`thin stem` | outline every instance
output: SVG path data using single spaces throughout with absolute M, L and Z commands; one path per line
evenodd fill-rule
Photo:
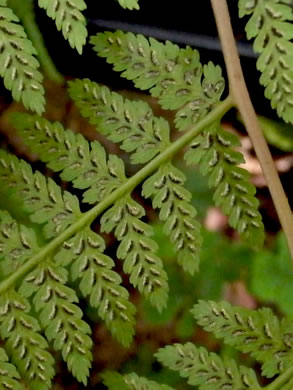
M 264 138 L 246 86 L 232 29 L 229 12 L 226 0 L 211 0 L 211 2 L 223 50 L 230 86 L 230 92 L 235 103 L 240 113 L 245 126 L 250 137 L 262 169 L 283 229 L 286 236 L 292 260 L 293 260 L 293 222 L 292 213 L 285 193 L 281 183 L 271 155 L 267 144 Z
M 272 383 L 264 387 L 263 390 L 276 390 L 280 389 L 283 385 L 287 383 L 288 380 L 292 378 L 293 374 L 293 366 L 287 370 L 276 378 Z
M 85 226 L 90 225 L 93 220 L 125 194 L 131 191 L 165 162 L 172 159 L 175 154 L 190 142 L 198 134 L 205 128 L 215 121 L 223 116 L 233 105 L 232 99 L 229 97 L 222 102 L 201 121 L 169 146 L 165 151 L 160 154 L 130 178 L 120 187 L 114 191 L 104 200 L 85 213 L 73 224 L 58 236 L 51 241 L 29 260 L 12 274 L 0 283 L 0 295 L 9 288 L 20 278 L 24 276 L 47 256 Z

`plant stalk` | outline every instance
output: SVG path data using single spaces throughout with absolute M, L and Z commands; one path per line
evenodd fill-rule
M 149 176 L 164 163 L 172 159 L 176 153 L 193 140 L 193 138 L 212 123 L 222 117 L 227 111 L 233 107 L 232 99 L 228 96 L 225 100 L 218 105 L 202 120 L 169 146 L 166 150 L 157 156 L 144 167 L 117 189 L 110 194 L 107 198 L 82 215 L 79 219 L 59 235 L 42 248 L 24 264 L 20 267 L 8 277 L 0 283 L 0 295 L 14 284 L 20 278 L 24 276 L 47 256 L 49 255 L 71 237 L 85 226 L 89 225 L 103 212 L 112 205 L 125 194 L 130 192 L 145 179 Z
M 287 239 L 292 261 L 293 261 L 293 219 L 291 210 L 289 204 L 267 144 L 262 133 L 255 111 L 250 98 L 244 78 L 234 37 L 228 8 L 226 0 L 211 0 L 213 10 L 222 47 L 228 76 L 230 91 L 233 100 L 239 111 L 261 166 L 277 212 L 280 222 Z
M 287 382 L 287 381 L 291 379 L 293 375 L 293 366 L 292 366 L 280 375 L 271 383 L 263 388 L 263 390 L 277 390 L 283 387 Z

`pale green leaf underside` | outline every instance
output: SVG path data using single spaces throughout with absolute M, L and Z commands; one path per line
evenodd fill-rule
M 219 100 L 224 88 L 224 80 L 221 74 L 221 69 L 211 63 L 203 67 L 200 62 L 198 51 L 194 50 L 189 47 L 182 49 L 168 41 L 164 44 L 160 43 L 153 38 L 147 39 L 143 36 L 119 31 L 113 33 L 109 32 L 92 36 L 90 42 L 94 45 L 94 49 L 100 57 L 105 57 L 108 63 L 112 64 L 115 71 L 124 72 L 120 75 L 130 80 L 133 80 L 136 87 L 145 90 L 150 89 L 151 94 L 158 99 L 164 109 L 180 109 L 176 114 L 175 124 L 181 130 L 185 130 L 187 126 L 195 124 L 206 115 Z
M 29 164 L 1 150 L 0 153 L 0 178 L 4 187 L 12 188 L 15 192 L 23 201 L 25 210 L 29 213 L 31 220 L 35 223 L 44 224 L 43 231 L 45 237 L 50 238 L 55 237 L 63 231 L 81 216 L 78 199 L 66 191 L 62 193 L 60 188 L 52 179 L 47 179 L 39 172 L 33 173 Z
M 192 311 L 199 325 L 203 326 L 205 330 L 213 333 L 216 337 L 221 338 L 228 344 L 245 353 L 249 353 L 257 360 L 262 363 L 262 374 L 268 377 L 271 377 L 285 370 L 292 365 L 293 357 L 292 326 L 292 322 L 285 320 L 280 322 L 270 309 L 265 308 L 258 310 L 251 310 L 239 307 L 233 307 L 227 302 L 200 301 L 199 304 L 195 305 Z
M 160 311 L 166 306 L 168 295 L 168 290 L 167 275 L 163 268 L 162 262 L 156 254 L 158 247 L 157 243 L 151 238 L 153 232 L 153 228 L 140 220 L 145 214 L 143 207 L 131 198 L 130 194 L 126 194 L 123 198 L 119 200 L 108 210 L 103 215 L 101 219 L 101 229 L 107 233 L 114 231 L 116 238 L 121 242 L 117 251 L 117 256 L 124 260 L 123 269 L 125 273 L 130 274 L 130 282 L 143 294 L 149 299 L 151 304 L 155 306 Z
M 67 362 L 68 368 L 77 379 L 86 385 L 89 374 L 89 369 L 91 365 L 92 355 L 90 350 L 92 346 L 92 339 L 88 336 L 91 332 L 88 324 L 82 320 L 82 311 L 77 305 L 78 299 L 74 290 L 66 286 L 67 278 L 67 273 L 66 269 L 50 260 L 46 260 L 26 276 L 20 289 L 21 294 L 28 298 L 34 295 L 33 302 L 36 310 L 39 314 L 40 322 L 48 340 L 53 342 L 54 349 L 61 351 L 63 359 Z
M 108 371 L 102 374 L 103 383 L 106 385 L 109 390 L 118 390 L 116 389 L 123 390 L 174 390 L 169 386 L 164 384 L 160 384 L 156 382 L 143 377 L 138 376 L 137 374 L 133 373 L 122 375 L 116 372 Z
M 98 132 L 107 136 L 112 142 L 121 143 L 121 148 L 127 152 L 131 153 L 131 160 L 134 164 L 141 163 L 147 163 L 158 154 L 163 151 L 170 145 L 169 134 L 169 124 L 165 119 L 155 117 L 149 105 L 141 101 L 131 101 L 114 92 L 112 92 L 106 87 L 100 85 L 87 79 L 69 82 L 69 94 L 79 108 L 82 115 L 88 119 L 90 123 L 96 126 Z
M 184 270 L 192 274 L 198 270 L 199 262 L 199 257 L 202 241 L 200 233 L 200 224 L 195 219 L 197 212 L 190 203 L 192 197 L 189 191 L 185 189 L 183 185 L 186 179 L 183 173 L 175 167 L 170 162 L 161 166 L 158 171 L 144 182 L 142 192 L 144 196 L 152 198 L 153 207 L 160 209 L 159 217 L 164 223 L 164 232 L 169 236 L 172 243 L 174 243 L 178 256 L 177 260 Z
M 272 107 L 277 110 L 278 115 L 287 122 L 293 123 L 293 73 L 292 69 L 293 63 L 293 25 L 292 27 L 293 14 L 290 0 L 239 0 L 239 11 L 240 17 L 252 14 L 250 19 L 246 26 L 246 31 L 248 39 L 255 39 L 253 47 L 256 52 L 260 54 L 257 63 L 257 68 L 262 72 L 260 83 L 265 86 L 265 96 L 271 100 Z
M 82 49 L 86 41 L 87 33 L 86 25 L 85 27 L 86 22 L 85 18 L 81 12 L 86 8 L 86 3 L 82 0 L 37 0 L 40 7 L 46 10 L 48 16 L 52 18 L 55 22 L 58 30 L 61 31 L 65 39 L 67 39 L 69 43 L 72 48 L 76 48 L 79 54 L 82 54 Z
M 8 362 L 8 357 L 4 349 L 0 347 L 0 390 L 5 390 L 9 389 L 18 390 L 24 390 L 24 386 L 19 382 L 20 376 L 14 365 Z
M 138 10 L 139 8 L 138 0 L 117 0 L 122 7 L 125 8 L 130 9 L 134 9 Z
M 50 353 L 47 351 L 48 345 L 43 336 L 39 333 L 40 327 L 36 319 L 29 314 L 30 310 L 29 301 L 11 288 L 10 289 L 3 294 L 0 299 L 0 336 L 5 342 L 5 349 L 12 363 L 15 364 L 19 373 L 32 390 L 49 390 L 51 387 L 51 380 L 54 375 L 54 370 L 53 366 L 54 360 Z
M 96 203 L 101 201 L 114 190 L 121 186 L 127 179 L 124 173 L 124 163 L 116 156 L 110 154 L 108 162 L 103 147 L 97 142 L 89 143 L 81 136 L 69 131 L 65 131 L 59 123 L 52 124 L 44 119 L 23 114 L 19 114 L 14 117 L 14 123 L 21 132 L 33 151 L 40 154 L 41 160 L 47 162 L 49 167 L 56 171 L 62 171 L 61 176 L 64 180 L 73 181 L 74 186 L 81 189 L 89 188 L 84 195 L 84 200 L 90 203 Z M 124 261 L 123 270 L 130 275 L 130 282 L 143 294 L 150 299 L 150 302 L 160 310 L 166 305 L 168 292 L 167 277 L 160 259 L 156 256 L 157 244 L 151 239 L 152 228 L 140 220 L 145 214 L 144 209 L 131 198 L 130 194 L 126 194 L 105 212 L 101 219 L 101 228 L 108 233 L 113 231 L 120 242 L 117 252 L 117 256 Z
M 213 198 L 216 205 L 221 207 L 223 211 L 229 218 L 229 224 L 251 245 L 255 247 L 261 247 L 264 240 L 264 228 L 261 216 L 258 210 L 259 203 L 255 195 L 256 189 L 250 182 L 249 172 L 237 166 L 244 162 L 244 158 L 240 152 L 233 149 L 240 144 L 237 136 L 221 128 L 219 124 L 215 123 L 194 139 L 191 144 L 190 149 L 186 152 L 184 157 L 188 165 L 200 164 L 200 170 L 202 174 L 209 176 L 209 186 L 216 188 Z
M 120 341 L 123 345 L 127 346 L 131 343 L 134 332 L 134 325 L 135 321 L 134 317 L 135 311 L 135 307 L 128 301 L 129 295 L 126 289 L 120 285 L 122 281 L 120 275 L 112 270 L 114 263 L 112 259 L 103 253 L 105 248 L 105 244 L 102 238 L 88 228 L 86 228 L 69 240 L 64 242 L 63 246 L 55 257 L 55 261 L 59 264 L 70 265 L 71 276 L 73 281 L 78 280 L 80 291 L 84 297 L 89 297 L 89 302 L 91 306 L 98 309 L 99 316 L 105 321 L 113 336 Z
M 208 353 L 204 347 L 198 348 L 190 342 L 185 344 L 176 344 L 160 349 L 155 355 L 160 363 L 174 371 L 178 371 L 182 377 L 187 378 L 190 385 L 195 386 L 199 386 L 199 390 L 219 390 L 226 389 L 249 390 L 254 390 L 261 389 L 257 381 L 255 373 L 250 369 L 243 366 L 238 367 L 234 360 L 227 359 L 223 361 L 216 353 Z
M 5 7 L 0 4 L 0 74 L 4 80 L 4 84 L 7 89 L 11 90 L 13 98 L 17 101 L 22 101 L 25 107 L 40 114 L 44 111 L 45 100 L 44 97 L 44 90 L 42 84 L 42 74 L 38 71 L 39 63 L 34 56 L 36 52 L 32 45 L 31 41 L 27 39 L 26 34 L 22 26 L 18 23 L 18 19 L 10 8 Z
M 6 276 L 12 273 L 39 249 L 38 248 L 35 232 L 31 229 L 29 229 L 23 225 L 18 225 L 16 221 L 7 212 L 0 210 L 0 230 L 1 234 L 0 239 L 0 271 L 1 279 L 5 279 Z
M 142 102 L 130 101 L 115 93 L 111 93 L 108 89 L 88 80 L 77 80 L 70 83 L 69 93 L 80 109 L 83 116 L 96 126 L 98 131 L 105 135 L 113 142 L 122 142 L 121 148 L 132 153 L 131 158 L 133 163 L 145 163 L 149 161 L 159 153 L 164 151 L 170 145 L 169 130 L 169 124 L 162 118 L 156 118 L 148 105 Z M 153 198 L 153 207 L 160 209 L 160 219 L 166 222 L 164 231 L 171 239 L 178 253 L 178 262 L 187 272 L 194 273 L 198 268 L 201 240 L 198 223 L 195 219 L 196 213 L 195 209 L 190 205 L 191 195 L 183 186 L 186 177 L 170 163 L 166 163 L 157 172 L 144 182 L 142 195 Z M 17 127 L 23 126 L 23 119 Z

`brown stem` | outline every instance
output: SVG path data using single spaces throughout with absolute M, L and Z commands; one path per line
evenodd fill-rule
M 229 12 L 226 0 L 211 0 L 213 10 L 223 51 L 229 81 L 230 93 L 240 113 L 255 150 L 257 156 L 260 163 L 268 186 L 284 232 L 286 236 L 292 260 L 293 258 L 293 222 L 292 213 L 285 193 L 281 183 L 268 147 L 263 135 L 246 86 L 235 41 L 231 24 Z

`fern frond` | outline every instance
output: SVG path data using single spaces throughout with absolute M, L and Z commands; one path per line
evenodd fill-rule
M 72 180 L 75 187 L 83 189 L 90 187 L 84 194 L 84 200 L 90 203 L 97 203 L 127 181 L 124 171 L 124 163 L 117 157 L 110 154 L 108 162 L 103 147 L 97 142 L 92 142 L 90 151 L 88 142 L 80 135 L 76 135 L 69 131 L 65 132 L 60 124 L 53 124 L 43 119 L 35 117 L 30 117 L 19 114 L 15 119 L 14 123 L 21 131 L 33 151 L 39 153 L 42 160 L 47 162 L 50 168 L 58 171 L 63 170 L 61 177 L 65 180 Z M 134 201 L 128 193 L 106 212 L 101 219 L 102 230 L 108 233 L 114 231 L 116 236 L 121 242 L 118 248 L 117 254 L 119 258 L 124 259 L 124 271 L 130 275 L 130 281 L 143 294 L 151 300 L 149 301 L 160 310 L 165 306 L 168 293 L 167 276 L 163 268 L 161 260 L 155 255 L 157 244 L 150 237 L 152 233 L 152 228 L 140 220 L 145 214 L 144 210 L 138 203 Z
M 228 344 L 245 353 L 249 353 L 258 361 L 262 363 L 262 372 L 264 376 L 271 377 L 281 372 L 292 365 L 293 359 L 292 322 L 287 320 L 280 323 L 277 317 L 273 315 L 272 310 L 265 308 L 258 310 L 251 310 L 239 307 L 233 307 L 227 302 L 212 302 L 201 301 L 191 310 L 199 325 L 203 326 L 205 330 L 213 333 L 216 337 L 221 338 Z
M 1 234 L 0 241 L 0 274 L 3 279 L 18 268 L 22 264 L 38 249 L 35 232 L 23 225 L 18 225 L 16 221 L 7 212 L 0 210 L 0 230 Z
M 23 385 L 19 382 L 20 376 L 14 365 L 8 362 L 8 357 L 4 349 L 0 347 L 0 390 L 5 390 L 9 389 L 18 390 L 24 390 L 24 389 Z
M 85 297 L 90 295 L 90 305 L 99 308 L 99 314 L 115 337 L 125 345 L 129 345 L 132 340 L 133 334 L 135 308 L 128 300 L 128 293 L 121 285 L 121 277 L 111 269 L 114 265 L 113 261 L 102 253 L 105 248 L 103 240 L 88 228 L 84 228 L 82 232 L 77 234 L 63 244 L 62 250 L 56 255 L 56 259 L 61 259 L 60 265 L 65 262 L 67 266 L 70 262 L 73 279 L 80 278 L 81 291 Z M 33 174 L 26 163 L 10 156 L 3 151 L 1 157 L 2 171 L 0 167 L 0 176 L 7 178 L 10 173 L 7 185 L 16 183 L 16 179 L 11 172 L 19 174 L 17 187 L 23 196 L 25 202 L 31 204 L 30 199 L 35 199 L 32 218 L 34 222 L 46 223 L 44 230 L 45 236 L 49 238 L 62 232 L 81 216 L 77 202 L 74 214 L 66 214 L 65 202 L 62 203 L 62 197 L 59 187 L 51 180 L 51 186 L 46 187 L 46 182 L 42 175 L 38 173 Z M 27 237 L 28 233 L 32 234 L 29 230 L 22 226 L 19 234 L 12 222 L 6 220 L 6 224 L 0 225 L 0 230 L 7 236 L 7 240 L 1 239 L 0 248 L 8 255 L 9 249 L 13 257 L 21 256 L 22 240 L 25 246 L 25 259 L 29 258 L 32 253 L 28 249 L 31 244 L 32 237 Z M 46 201 L 54 202 L 54 192 L 50 191 L 53 187 L 55 191 L 58 187 L 60 211 L 55 208 L 57 202 L 48 205 Z M 37 187 L 43 190 L 36 197 L 34 185 L 36 178 L 41 184 Z M 8 263 L 9 257 L 5 263 L 5 270 L 10 273 L 15 266 L 11 269 L 11 262 Z M 73 199 L 65 192 L 63 193 L 65 201 Z M 27 211 L 33 211 L 30 207 Z M 0 261 L 1 271 L 3 267 Z M 13 237 L 11 232 L 13 228 Z
M 40 327 L 36 319 L 29 315 L 30 309 L 29 301 L 12 289 L 11 289 L 0 296 L 0 335 L 2 339 L 6 340 L 5 348 L 12 363 L 16 365 L 17 369 L 20 374 L 27 382 L 31 390 L 49 390 L 51 387 L 51 380 L 54 375 L 54 370 L 53 366 L 54 360 L 50 353 L 47 351 L 48 345 L 46 341 L 40 333 Z
M 1 150 L 0 153 L 0 177 L 4 186 L 14 188 L 21 196 L 24 201 L 24 208 L 31 214 L 30 219 L 35 223 L 46 224 L 43 230 L 46 238 L 51 238 L 57 235 L 73 223 L 81 214 L 79 208 L 78 199 L 74 196 L 67 192 L 61 193 L 61 189 L 50 179 L 47 180 L 40 172 L 33 173 L 29 164 Z
M 161 209 L 159 216 L 162 221 L 165 221 L 164 230 L 174 244 L 178 254 L 178 262 L 183 268 L 187 272 L 193 273 L 198 270 L 199 260 L 199 254 L 202 242 L 200 231 L 200 224 L 195 220 L 196 211 L 190 203 L 191 199 L 191 195 L 189 191 L 184 188 L 183 185 L 186 179 L 183 173 L 173 166 L 172 163 L 167 163 L 160 168 L 157 172 L 144 182 L 143 187 L 143 196 L 153 198 L 153 207 Z
M 130 9 L 130 10 L 134 9 L 138 10 L 139 8 L 138 0 L 117 0 L 122 7 L 125 8 Z
M 6 2 L 0 3 L 0 74 L 4 80 L 4 84 L 7 89 L 11 90 L 13 98 L 17 101 L 22 101 L 25 107 L 34 111 L 40 114 L 44 111 L 45 102 L 44 95 L 44 90 L 42 84 L 42 74 L 38 71 L 39 63 L 35 57 L 36 51 L 32 45 L 31 41 L 27 39 L 26 34 L 22 26 L 18 23 L 18 19 L 11 9 L 5 6 Z
M 74 303 L 78 303 L 78 299 L 74 290 L 65 285 L 68 278 L 66 269 L 60 265 L 56 265 L 52 260 L 48 259 L 26 276 L 20 288 L 19 292 L 24 296 L 28 298 L 34 295 L 33 299 L 35 310 L 40 313 L 39 318 L 48 340 L 53 342 L 54 349 L 61 351 L 64 361 L 66 361 L 69 369 L 78 380 L 86 385 L 92 358 L 91 351 L 92 341 L 89 335 L 91 331 L 89 326 L 86 322 L 82 320 L 82 310 Z
M 149 105 L 141 101 L 131 101 L 114 92 L 112 92 L 106 87 L 100 85 L 87 79 L 69 82 L 69 94 L 79 108 L 82 115 L 86 118 L 88 118 L 90 123 L 96 126 L 98 131 L 107 136 L 108 139 L 116 143 L 121 143 L 121 148 L 126 151 L 132 153 L 131 158 L 132 163 L 136 164 L 141 163 L 146 163 L 152 159 L 170 145 L 169 134 L 169 127 L 168 123 L 165 119 L 155 117 Z
M 149 237 L 153 234 L 153 228 L 140 220 L 145 214 L 144 208 L 131 198 L 130 194 L 126 194 L 123 198 L 118 201 L 108 210 L 103 215 L 101 219 L 101 229 L 108 233 L 114 230 L 116 238 L 121 242 L 117 251 L 117 256 L 124 260 L 123 268 L 124 272 L 130 274 L 130 282 L 144 295 L 149 299 L 151 304 L 155 306 L 160 311 L 165 307 L 168 295 L 167 275 L 163 268 L 162 262 L 155 254 L 158 248 L 157 243 Z
M 123 71 L 122 76 L 133 81 L 136 87 L 143 90 L 150 89 L 151 94 L 158 99 L 163 108 L 168 109 L 182 109 L 177 112 L 175 122 L 180 130 L 185 130 L 188 125 L 194 124 L 205 116 L 219 100 L 224 88 L 224 80 L 221 74 L 221 69 L 210 63 L 202 69 L 198 51 L 194 50 L 189 47 L 182 49 L 168 41 L 164 44 L 160 43 L 151 37 L 148 41 L 144 36 L 118 31 L 113 33 L 108 32 L 91 37 L 90 41 L 98 55 L 106 58 L 107 62 L 114 65 L 113 69 L 119 72 Z
M 168 123 L 162 118 L 156 118 L 147 103 L 124 100 L 119 94 L 111 93 L 108 89 L 88 80 L 78 80 L 70 83 L 69 93 L 80 109 L 83 116 L 87 117 L 91 123 L 97 126 L 97 130 L 106 135 L 112 142 L 122 142 L 121 148 L 132 153 L 131 157 L 132 163 L 146 163 L 159 153 L 163 152 L 170 144 Z M 194 219 L 197 211 L 189 204 L 192 195 L 183 187 L 185 179 L 184 175 L 170 163 L 162 165 L 159 171 L 143 184 L 143 196 L 148 197 L 153 196 L 153 207 L 160 209 L 160 219 L 166 222 L 165 231 L 175 245 L 178 252 L 178 260 L 185 270 L 193 273 L 198 267 L 199 260 L 198 256 L 201 245 L 201 240 L 199 232 L 199 224 Z M 17 125 L 18 129 L 24 121 Z
M 45 9 L 48 16 L 52 18 L 55 22 L 58 30 L 62 31 L 64 38 L 68 40 L 71 47 L 76 48 L 79 54 L 81 55 L 84 44 L 85 44 L 87 35 L 86 22 L 85 18 L 81 12 L 86 9 L 86 3 L 82 0 L 57 0 L 53 1 L 49 0 L 38 0 L 38 3 L 41 8 Z
M 237 166 L 245 161 L 241 153 L 234 150 L 240 143 L 237 136 L 221 128 L 218 123 L 214 123 L 201 134 L 194 138 L 189 149 L 185 155 L 185 159 L 188 165 L 192 165 L 200 163 L 200 170 L 203 175 L 209 175 L 209 186 L 217 188 L 213 197 L 216 205 L 221 207 L 224 213 L 229 216 L 229 223 L 234 228 L 252 245 L 258 247 L 263 244 L 264 236 L 264 228 L 261 216 L 257 209 L 259 204 L 258 200 L 254 196 L 256 191 L 255 187 L 249 182 L 249 172 Z
M 90 188 L 83 193 L 83 200 L 91 204 L 102 201 L 106 197 L 113 191 L 121 186 L 126 179 L 124 172 L 124 166 L 123 161 L 114 155 L 109 155 L 108 161 L 104 148 L 97 141 L 89 143 L 81 134 L 75 134 L 69 130 L 65 131 L 60 123 L 52 123 L 38 116 L 33 116 L 18 113 L 13 116 L 13 123 L 21 133 L 22 137 L 34 153 L 37 153 L 42 161 L 46 162 L 48 167 L 54 171 L 61 172 L 60 175 L 63 180 L 73 182 L 74 187 L 84 190 Z
M 214 353 L 208 353 L 205 348 L 198 348 L 191 343 L 187 343 L 183 345 L 177 344 L 160 349 L 155 355 L 162 364 L 175 371 L 178 371 L 182 377 L 187 378 L 190 385 L 199 386 L 199 390 L 220 390 L 225 389 L 252 390 L 261 389 L 257 381 L 254 371 L 243 366 L 238 367 L 234 360 L 228 360 L 223 361 L 219 356 Z
M 272 107 L 277 110 L 278 115 L 287 122 L 293 123 L 293 73 L 292 69 L 293 59 L 293 44 L 291 41 L 293 38 L 293 30 L 292 26 L 293 14 L 292 8 L 290 0 L 269 0 L 263 1 L 239 0 L 239 13 L 240 17 L 253 14 L 246 26 L 246 31 L 248 39 L 255 38 L 253 48 L 260 55 L 257 61 L 257 67 L 262 73 L 260 78 L 260 82 L 265 88 L 265 96 L 271 100 Z
M 118 390 L 116 389 L 125 390 L 173 390 L 170 386 L 164 384 L 160 384 L 156 382 L 143 377 L 139 377 L 137 374 L 133 373 L 122 375 L 116 372 L 109 372 L 109 371 L 102 374 L 103 383 L 107 386 L 109 390 Z
M 114 337 L 118 339 L 124 346 L 129 346 L 133 338 L 135 321 L 134 317 L 135 311 L 135 306 L 128 301 L 129 294 L 126 289 L 120 285 L 122 280 L 120 276 L 112 270 L 114 264 L 113 260 L 104 254 L 105 244 L 102 238 L 88 228 L 84 228 L 82 232 L 78 233 L 72 238 L 64 242 L 63 246 L 55 257 L 55 261 L 59 264 L 66 266 L 71 263 L 71 276 L 73 281 L 78 280 L 81 293 L 85 297 L 89 296 L 89 301 L 91 306 L 98 309 L 98 314 L 105 322 Z

